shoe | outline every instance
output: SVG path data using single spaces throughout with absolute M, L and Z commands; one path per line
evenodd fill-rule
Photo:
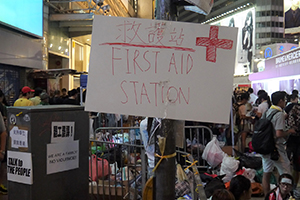
M 0 186 L 0 194 L 7 195 L 8 191 L 6 187 L 2 184 Z

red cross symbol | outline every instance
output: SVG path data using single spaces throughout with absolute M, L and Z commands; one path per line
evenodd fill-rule
M 216 55 L 217 48 L 226 49 L 232 49 L 233 43 L 233 41 L 228 39 L 218 39 L 219 26 L 211 26 L 210 29 L 209 37 L 197 37 L 196 40 L 196 46 L 205 46 L 206 48 L 206 60 L 212 62 L 216 62 L 216 61 L 217 53 Z

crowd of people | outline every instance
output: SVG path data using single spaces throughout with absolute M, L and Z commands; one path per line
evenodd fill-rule
M 63 104 L 76 105 L 80 105 L 79 93 L 80 89 L 73 89 L 67 92 L 65 88 L 62 89 L 60 94 L 60 90 L 55 90 L 53 93 L 49 94 L 43 89 L 38 87 L 34 89 L 34 90 L 27 86 L 24 86 L 20 91 L 19 98 L 14 102 L 13 106 L 32 106 L 55 105 Z M 4 94 L 2 90 L 0 90 L 0 138 L 1 143 L 0 146 L 0 194 L 7 194 L 7 188 L 2 184 L 5 178 L 5 172 L 4 174 L 5 168 L 3 164 L 1 167 L 1 161 L 6 160 L 6 153 L 8 136 L 7 131 L 7 107 L 10 106 L 7 102 Z
M 231 181 L 229 189 L 219 189 L 215 191 L 211 198 L 211 200 L 250 200 L 251 198 L 252 192 L 251 183 L 249 179 L 242 175 L 238 175 L 234 177 L 233 177 Z M 268 192 L 265 196 L 265 200 L 292 200 L 296 198 L 293 198 L 292 190 L 294 182 L 293 181 L 293 177 L 289 174 L 284 173 L 286 174 L 281 174 L 278 179 L 278 185 L 273 189 Z
M 274 135 L 275 143 L 279 156 L 278 160 L 273 159 L 270 154 L 266 155 L 261 155 L 263 168 L 263 177 L 262 184 L 264 193 L 267 199 L 273 200 L 282 199 L 288 199 L 291 194 L 287 195 L 287 190 L 289 194 L 296 187 L 299 180 L 300 168 L 300 113 L 299 94 L 298 90 L 293 90 L 290 95 L 283 91 L 279 91 L 272 93 L 271 98 L 265 90 L 259 90 L 256 96 L 253 92 L 253 88 L 249 88 L 248 91 L 242 91 L 234 90 L 232 101 L 233 114 L 234 113 L 233 123 L 234 138 L 236 143 L 240 138 L 241 144 L 241 151 L 245 151 L 247 135 L 248 136 L 252 134 L 255 127 L 255 122 L 261 118 L 267 118 L 273 115 L 271 119 L 274 129 Z M 280 176 L 278 187 L 274 190 L 270 191 L 270 179 L 275 166 Z M 251 145 L 250 141 L 249 149 L 251 152 Z
M 256 96 L 251 87 L 246 91 L 235 90 L 232 97 L 233 119 L 233 123 L 230 122 L 229 129 L 227 137 L 230 137 L 230 133 L 234 131 L 234 143 L 241 139 L 241 151 L 245 152 L 246 146 L 246 138 L 252 133 L 255 122 L 261 118 L 266 118 L 271 115 L 275 111 L 277 111 L 271 121 L 274 128 L 274 136 L 279 156 L 279 160 L 274 160 L 268 155 L 262 155 L 263 175 L 262 183 L 265 199 L 272 200 L 283 199 L 281 200 L 289 199 L 299 180 L 300 170 L 300 134 L 300 113 L 299 94 L 297 90 L 293 90 L 292 95 L 282 91 L 275 92 L 270 96 L 265 90 L 259 90 Z M 35 88 L 34 90 L 27 86 L 22 88 L 19 98 L 14 102 L 14 106 L 56 105 L 61 104 L 80 105 L 79 93 L 79 89 L 74 89 L 67 92 L 65 88 L 60 91 L 56 90 L 51 94 L 47 94 L 42 88 Z M 231 180 L 230 186 L 229 190 L 217 190 L 212 197 L 213 200 L 218 199 L 233 199 L 238 200 L 251 199 L 251 185 L 249 180 L 242 176 L 238 175 Z M 0 90 L 0 112 L 1 110 L 0 121 L 1 142 L 0 151 L 0 161 L 4 160 L 6 147 L 7 134 L 5 122 L 7 115 L 6 107 L 9 106 L 6 101 L 4 93 Z M 270 179 L 275 166 L 279 175 L 278 184 L 276 188 L 270 190 Z M 6 189 L 2 184 L 0 176 L 0 193 L 7 193 Z M 291 165 L 294 171 L 291 174 Z
M 68 91 L 64 88 L 60 91 L 61 90 L 56 90 L 52 92 L 49 94 L 44 90 L 42 88 L 38 87 L 34 90 L 27 86 L 25 86 L 21 89 L 19 97 L 14 103 L 14 106 L 26 106 L 47 105 L 56 105 L 63 104 L 76 105 L 80 105 L 80 101 L 79 96 L 80 90 L 79 88 Z

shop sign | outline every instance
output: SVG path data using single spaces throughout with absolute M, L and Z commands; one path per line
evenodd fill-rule
M 87 111 L 124 114 L 186 120 L 191 120 L 224 123 L 228 123 L 233 81 L 233 74 L 236 57 L 237 28 L 213 26 L 169 21 L 99 16 L 95 16 L 93 23 L 92 42 L 87 91 L 87 97 L 85 107 Z

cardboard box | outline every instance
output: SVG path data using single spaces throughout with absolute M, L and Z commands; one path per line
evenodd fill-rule
M 227 154 L 230 156 L 232 156 L 232 146 L 225 146 L 221 148 L 223 149 L 222 150 Z M 238 147 L 236 146 L 233 147 L 236 149 L 238 149 Z

